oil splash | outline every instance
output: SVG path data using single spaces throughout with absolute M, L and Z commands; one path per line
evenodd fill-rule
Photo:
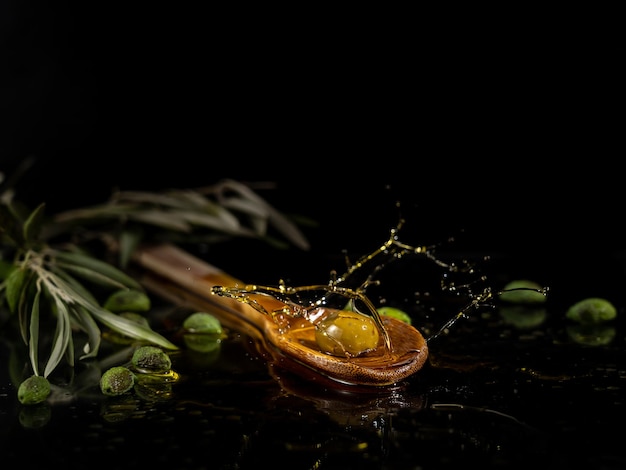
M 308 346 L 327 354 L 342 355 L 348 358 L 373 354 L 391 355 L 395 350 L 380 313 L 366 292 L 369 287 L 380 284 L 379 273 L 392 262 L 411 256 L 423 258 L 441 270 L 440 291 L 469 300 L 459 312 L 427 339 L 429 341 L 447 333 L 454 324 L 472 311 L 488 306 L 498 293 L 493 291 L 489 286 L 481 287 L 486 281 L 486 277 L 478 272 L 476 264 L 463 259 L 458 263 L 446 262 L 435 254 L 442 243 L 428 246 L 413 246 L 400 241 L 399 234 L 405 222 L 402 217 L 397 225 L 391 229 L 388 239 L 372 252 L 352 262 L 345 255 L 346 271 L 339 276 L 336 270 L 331 271 L 328 284 L 307 285 L 295 287 L 289 286 L 281 279 L 277 287 L 251 284 L 241 287 L 213 286 L 211 294 L 232 298 L 248 305 L 270 318 L 278 327 L 281 334 L 296 338 L 303 338 L 302 332 L 314 329 L 317 336 L 325 336 L 329 326 L 342 331 L 332 340 L 334 347 L 323 347 L 321 341 Z M 338 325 L 333 317 L 338 312 L 353 312 L 353 326 Z M 381 340 L 374 348 L 363 337 L 372 334 L 374 327 Z M 471 277 L 460 283 L 454 280 L 456 274 Z M 363 347 L 351 347 L 355 342 Z M 447 243 L 453 242 L 455 238 L 448 238 Z

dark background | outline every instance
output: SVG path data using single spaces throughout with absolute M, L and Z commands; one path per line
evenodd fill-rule
M 450 343 L 432 345 L 433 357 L 488 358 L 486 364 L 462 373 L 435 368 L 415 385 L 427 387 L 429 400 L 480 405 L 479 413 L 408 414 L 395 420 L 397 449 L 378 449 L 402 457 L 455 463 L 483 445 L 505 462 L 554 467 L 566 461 L 621 469 L 624 461 L 614 430 L 622 407 L 625 250 L 623 162 L 623 30 L 606 25 L 612 14 L 604 11 L 596 24 L 587 4 L 581 18 L 569 19 L 573 6 L 563 7 L 552 17 L 544 6 L 512 25 L 512 18 L 491 9 L 470 18 L 463 12 L 447 11 L 439 18 L 418 13 L 367 11 L 361 4 L 343 15 L 335 10 L 292 12 L 285 8 L 223 12 L 174 3 L 154 4 L 10 0 L 0 2 L 0 172 L 6 178 L 32 157 L 33 167 L 19 179 L 17 198 L 34 206 L 45 201 L 50 212 L 104 202 L 116 188 L 154 190 L 203 186 L 227 179 L 276 182 L 275 189 L 260 191 L 277 209 L 309 216 L 320 224 L 305 231 L 312 243 L 311 253 L 278 253 L 261 244 L 236 242 L 209 254 L 210 261 L 249 282 L 268 283 L 283 277 L 326 281 L 329 268 L 339 268 L 341 249 L 359 256 L 379 246 L 398 219 L 397 200 L 408 223 L 403 240 L 416 245 L 457 238 L 450 250 L 494 256 L 492 284 L 527 276 L 551 288 L 551 321 L 545 331 L 492 337 L 481 316 L 457 325 L 470 333 Z M 147 435 L 137 419 L 124 440 L 89 409 L 69 407 L 66 421 L 55 408 L 54 426 L 41 435 L 46 459 L 79 460 L 100 456 L 102 447 L 130 449 L 131 460 L 165 456 L 151 446 L 172 443 L 166 458 L 191 459 L 207 442 L 224 459 L 241 434 L 257 438 L 245 447 L 253 458 L 278 436 L 281 446 L 301 436 L 309 405 L 278 401 L 265 415 L 268 395 L 290 398 L 277 388 L 228 381 L 222 386 L 201 389 L 202 402 L 233 404 L 243 418 L 206 406 L 199 415 L 197 438 L 181 443 L 171 426 L 182 423 L 177 405 L 174 421 L 155 415 L 168 429 L 150 425 Z M 620 309 L 615 345 L 594 350 L 575 348 L 553 332 L 565 307 L 590 295 L 608 298 Z M 536 439 L 482 406 L 503 411 L 547 431 Z M 33 431 L 10 428 L 10 442 L 32 441 Z M 311 430 L 336 429 L 316 412 Z M 78 436 L 85 419 L 98 425 Z M 358 428 L 339 429 L 351 438 Z M 294 426 L 282 426 L 285 416 Z
M 414 223 L 425 242 L 459 234 L 470 250 L 516 253 L 555 258 L 599 259 L 624 247 L 622 170 L 623 143 L 615 112 L 622 100 L 617 63 L 612 59 L 610 30 L 599 36 L 583 32 L 551 33 L 547 26 L 540 39 L 512 33 L 504 39 L 505 29 L 456 38 L 399 28 L 391 36 L 375 28 L 328 20 L 325 28 L 298 21 L 260 24 L 253 10 L 234 15 L 175 7 L 147 10 L 129 5 L 117 10 L 75 2 L 44 3 L 8 1 L 1 6 L 3 124 L 0 131 L 0 168 L 7 176 L 27 157 L 36 162 L 21 180 L 18 197 L 32 204 L 47 201 L 50 211 L 105 201 L 114 189 L 152 189 L 205 186 L 225 178 L 252 182 L 273 181 L 277 189 L 261 193 L 279 209 L 311 216 L 320 222 L 320 228 L 309 233 L 315 245 L 331 251 L 349 248 L 361 253 L 382 241 L 398 216 L 394 202 L 401 201 L 403 215 Z

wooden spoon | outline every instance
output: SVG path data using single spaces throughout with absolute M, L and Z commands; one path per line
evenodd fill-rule
M 353 357 L 336 356 L 322 352 L 316 347 L 315 328 L 304 319 L 300 319 L 302 328 L 294 328 L 287 335 L 272 318 L 249 305 L 230 298 L 212 294 L 213 286 L 244 287 L 245 283 L 174 245 L 165 244 L 140 248 L 134 254 L 134 261 L 146 271 L 143 280 L 146 287 L 163 297 L 178 304 L 185 304 L 198 308 L 203 308 L 219 317 L 224 326 L 248 335 L 263 344 L 271 356 L 272 360 L 295 371 L 319 374 L 336 382 L 353 385 L 384 386 L 395 384 L 420 370 L 428 358 L 428 349 L 425 339 L 418 330 L 404 322 L 388 316 L 380 316 L 390 342 L 390 348 L 378 348 L 375 352 Z M 285 305 L 275 298 L 262 296 L 254 299 L 268 311 L 275 311 Z

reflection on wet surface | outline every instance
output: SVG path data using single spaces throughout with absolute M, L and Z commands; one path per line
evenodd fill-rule
M 557 285 L 545 305 L 521 308 L 499 303 L 459 319 L 447 334 L 439 335 L 429 343 L 430 357 L 424 369 L 393 387 L 357 389 L 306 376 L 278 363 L 268 363 L 265 351 L 248 336 L 230 330 L 219 346 L 205 353 L 185 349 L 172 355 L 172 367 L 181 377 L 175 384 L 144 384 L 121 397 L 103 397 L 95 381 L 99 370 L 81 366 L 73 380 L 75 393 L 58 395 L 54 402 L 31 407 L 18 406 L 8 371 L 3 369 L 1 422 L 6 461 L 54 461 L 73 469 L 124 454 L 122 467 L 166 464 L 178 468 L 249 468 L 270 464 L 282 468 L 442 468 L 473 464 L 508 467 L 585 464 L 591 468 L 623 468 L 626 460 L 618 429 L 624 412 L 624 383 L 626 363 L 623 305 L 617 304 L 620 315 L 608 325 L 586 330 L 564 318 L 567 306 L 580 299 L 580 292 L 563 290 Z M 439 313 L 444 305 L 449 313 L 459 300 L 442 301 L 421 295 L 418 302 L 406 295 L 403 307 L 426 333 L 435 333 L 444 322 Z M 160 320 L 172 321 L 189 313 L 164 304 Z M 2 350 L 2 365 L 10 365 L 14 358 L 5 340 Z M 106 352 L 121 356 L 126 346 L 118 345 Z M 507 273 L 506 264 L 496 269 L 504 278 L 518 275 Z M 24 452 L 24 443 L 36 446 L 38 453 Z

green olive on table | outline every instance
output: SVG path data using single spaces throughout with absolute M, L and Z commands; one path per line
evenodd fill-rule
M 570 306 L 566 312 L 566 318 L 584 325 L 597 325 L 614 319 L 617 315 L 617 311 L 614 305 L 606 299 L 598 297 L 590 297 L 579 301 Z
M 145 293 L 141 291 L 130 289 L 124 289 L 113 292 L 105 301 L 102 307 L 112 312 L 117 313 L 128 311 L 131 312 L 146 312 L 150 310 L 151 304 L 150 298 Z
M 171 369 L 172 363 L 169 355 L 160 348 L 155 346 L 140 346 L 134 352 L 131 361 L 133 366 L 139 371 L 145 373 L 163 373 L 168 371 Z
M 102 375 L 100 381 L 100 388 L 102 393 L 109 396 L 117 396 L 125 393 L 132 389 L 135 383 L 135 375 L 131 370 L 123 366 L 115 366 L 105 371 Z
M 500 300 L 513 304 L 544 304 L 547 300 L 546 296 L 542 291 L 542 286 L 534 281 L 526 279 L 519 279 L 508 282 L 504 287 L 500 295 Z
M 42 376 L 34 375 L 28 378 L 21 383 L 18 389 L 18 399 L 21 404 L 28 405 L 41 403 L 47 399 L 50 394 L 51 390 L 50 384 L 48 380 Z
M 219 348 L 224 332 L 220 320 L 212 314 L 205 312 L 195 312 L 188 316 L 183 323 L 183 327 L 186 332 L 183 337 L 186 346 L 193 351 L 209 353 L 213 352 Z

